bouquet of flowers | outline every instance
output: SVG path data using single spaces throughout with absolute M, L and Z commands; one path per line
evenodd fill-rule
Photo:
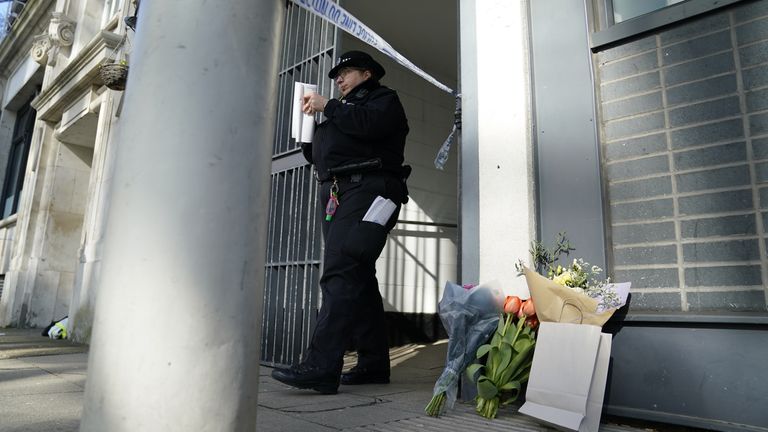
M 602 326 L 618 308 L 626 303 L 630 284 L 612 284 L 609 278 L 603 279 L 599 276 L 603 270 L 597 266 L 592 265 L 582 259 L 574 259 L 568 266 L 555 265 L 562 255 L 569 255 L 574 249 L 563 233 L 559 233 L 553 248 L 548 249 L 538 242 L 533 243 L 530 252 L 537 272 L 530 270 L 520 261 L 515 265 L 519 273 L 525 275 L 529 289 L 539 308 L 539 317 L 542 321 L 561 322 L 572 322 Z
M 436 382 L 431 400 L 425 408 L 426 414 L 436 417 L 440 415 L 446 406 L 452 407 L 457 397 L 459 376 L 475 358 L 478 347 L 486 342 L 497 326 L 503 296 L 500 289 L 490 286 L 462 286 L 447 282 L 444 293 L 438 305 L 438 313 L 449 336 L 446 364 L 444 370 Z
M 485 364 L 472 364 L 467 369 L 467 374 L 473 378 L 480 372 L 476 379 L 477 387 L 476 412 L 487 418 L 495 418 L 500 404 L 505 405 L 515 401 L 519 395 L 522 387 L 529 377 L 536 340 L 535 328 L 539 325 L 532 299 L 522 301 L 518 296 L 507 296 L 504 306 L 504 315 L 490 342 L 481 346 L 475 355 L 479 359 L 486 357 Z

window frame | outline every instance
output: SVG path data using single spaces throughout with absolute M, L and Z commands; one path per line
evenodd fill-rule
M 17 213 L 21 192 L 23 188 L 26 169 L 36 118 L 36 112 L 28 102 L 18 110 L 7 160 L 5 176 L 0 197 L 0 202 L 2 214 L 0 219 L 5 219 Z M 10 209 L 6 211 L 6 202 L 11 196 L 13 200 Z M 17 155 L 20 159 L 18 163 L 18 170 L 14 170 L 14 163 L 17 159 Z
M 617 23 L 613 23 L 613 5 L 612 0 L 596 0 L 592 5 L 593 31 L 590 35 L 590 48 L 594 51 L 616 44 L 624 40 L 664 26 L 668 25 L 705 13 L 741 2 L 746 0 L 688 0 L 675 4 Z

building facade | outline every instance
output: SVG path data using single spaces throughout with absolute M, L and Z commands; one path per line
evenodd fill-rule
M 93 286 L 98 269 L 101 226 L 108 199 L 105 186 L 109 176 L 109 144 L 112 130 L 118 124 L 121 92 L 106 88 L 99 75 L 99 65 L 126 58 L 128 48 L 124 40 L 128 30 L 122 18 L 134 14 L 135 4 L 126 0 L 107 1 L 28 1 L 2 42 L 3 58 L 1 62 L 3 73 L 2 149 L 7 158 L 4 191 L 2 270 L 4 285 L 0 306 L 0 324 L 40 328 L 67 316 L 84 325 L 74 327 L 73 339 L 88 340 L 95 290 Z

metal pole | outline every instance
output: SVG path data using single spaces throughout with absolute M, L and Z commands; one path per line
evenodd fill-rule
M 283 7 L 279 0 L 143 0 L 139 16 L 123 110 L 116 138 L 117 151 L 105 237 L 103 267 L 99 285 L 81 431 L 255 431 L 264 261 L 278 53 Z

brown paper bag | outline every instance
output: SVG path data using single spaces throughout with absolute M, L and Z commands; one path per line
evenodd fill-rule
M 572 289 L 561 285 L 525 267 L 524 272 L 529 290 L 534 303 L 538 319 L 542 322 L 553 322 L 583 324 L 588 324 L 602 327 L 605 322 L 611 317 L 616 309 L 609 310 L 602 313 L 597 313 L 598 301 Z

